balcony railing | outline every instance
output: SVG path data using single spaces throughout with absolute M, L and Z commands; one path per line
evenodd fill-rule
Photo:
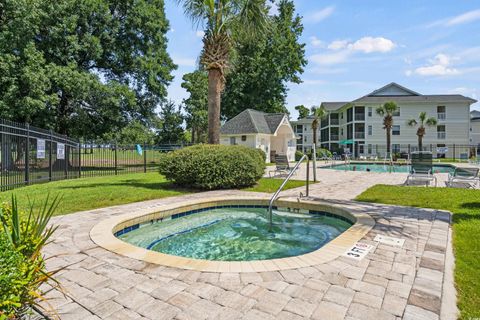
M 356 132 L 355 135 L 355 139 L 365 139 L 365 133 L 363 132 Z
M 339 125 L 339 119 L 330 119 L 330 125 Z
M 441 112 L 437 113 L 437 119 L 440 120 L 445 120 L 446 118 L 446 113 L 444 112 Z
M 437 139 L 446 139 L 446 132 L 437 132 Z
M 339 139 L 339 135 L 331 134 L 330 137 L 330 141 L 338 141 Z
M 355 120 L 358 121 L 364 121 L 365 119 L 365 114 L 355 114 Z

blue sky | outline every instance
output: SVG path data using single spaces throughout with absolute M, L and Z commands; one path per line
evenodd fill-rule
M 469 0 L 405 0 L 401 1 L 357 0 L 327 1 L 295 0 L 297 13 L 303 17 L 304 31 L 301 41 L 306 43 L 306 55 L 308 63 L 302 76 L 303 84 L 289 86 L 287 105 L 293 117 L 297 118 L 294 106 L 301 104 L 308 106 L 317 105 L 324 101 L 348 101 L 366 94 L 390 82 L 396 82 L 413 90 L 425 94 L 436 94 L 459 93 L 480 100 L 480 2 Z M 182 75 L 195 69 L 201 46 L 202 31 L 195 29 L 174 0 L 166 0 L 166 13 L 171 25 L 168 49 L 178 68 L 174 73 L 175 79 L 169 88 L 169 98 L 180 103 L 188 94 L 180 87 Z M 480 104 L 476 103 L 473 108 L 480 111 Z

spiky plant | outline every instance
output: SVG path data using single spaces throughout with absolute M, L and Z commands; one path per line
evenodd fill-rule
M 177 0 L 183 7 L 185 14 L 197 25 L 201 24 L 205 29 L 203 40 L 203 48 L 200 58 L 200 62 L 208 72 L 208 143 L 219 144 L 220 123 L 221 95 L 225 85 L 225 74 L 231 66 L 231 57 L 235 42 L 241 39 L 252 38 L 268 29 L 268 9 L 264 0 Z
M 380 106 L 375 110 L 378 115 L 383 117 L 383 127 L 386 131 L 386 141 L 387 155 L 390 155 L 391 149 L 391 130 L 393 126 L 394 122 L 393 117 L 394 112 L 398 109 L 397 104 L 393 101 L 389 101 Z
M 435 126 L 437 123 L 437 119 L 433 117 L 427 117 L 427 113 L 426 112 L 422 112 L 419 114 L 418 121 L 415 119 L 411 119 L 407 121 L 407 124 L 412 127 L 416 127 L 418 124 L 417 132 L 416 134 L 418 138 L 418 145 L 419 151 L 422 151 L 423 147 L 423 137 L 425 136 L 426 130 L 426 126 L 428 127 Z

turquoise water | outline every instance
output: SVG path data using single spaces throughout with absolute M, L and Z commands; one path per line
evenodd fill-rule
M 269 259 L 295 256 L 313 251 L 321 247 L 339 235 L 351 226 L 351 223 L 324 213 L 306 214 L 285 212 L 274 210 L 274 225 L 273 232 L 268 231 L 268 221 L 265 208 L 249 208 L 229 208 L 213 209 L 175 219 L 171 219 L 142 225 L 138 228 L 118 236 L 122 240 L 137 246 L 168 254 L 199 259 L 227 261 L 244 261 Z
M 350 164 L 342 164 L 330 166 L 323 166 L 318 168 L 325 169 L 330 169 L 348 171 L 368 171 L 367 168 L 372 172 L 389 172 L 406 173 L 410 172 L 410 165 L 398 165 L 390 166 L 382 164 L 368 163 L 352 163 Z M 455 168 L 450 165 L 433 165 L 433 173 L 453 173 Z

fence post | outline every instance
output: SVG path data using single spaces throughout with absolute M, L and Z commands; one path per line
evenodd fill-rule
M 143 145 L 144 165 L 144 173 L 148 172 L 147 171 L 147 154 L 146 145 L 145 141 Z
M 52 181 L 52 156 L 53 142 L 52 135 L 52 131 L 51 129 L 49 130 L 50 134 L 49 138 L 50 140 L 49 157 L 49 181 Z
M 119 174 L 118 173 L 117 164 L 117 143 L 115 140 L 114 149 L 114 159 L 115 171 L 115 175 Z
M 30 157 L 29 153 L 30 141 L 29 142 L 30 136 L 30 132 L 29 125 L 30 124 L 26 123 L 27 135 L 26 145 L 25 160 L 25 184 L 28 185 L 29 183 L 29 163 Z
M 70 149 L 67 144 L 67 138 L 64 134 L 64 150 L 65 156 L 64 154 L 65 165 L 64 169 L 65 179 L 68 179 L 68 166 L 70 162 L 69 161 L 70 153 Z
M 78 177 L 81 178 L 81 173 L 82 169 L 80 168 L 82 168 L 81 163 L 81 144 L 79 140 L 78 145 Z

